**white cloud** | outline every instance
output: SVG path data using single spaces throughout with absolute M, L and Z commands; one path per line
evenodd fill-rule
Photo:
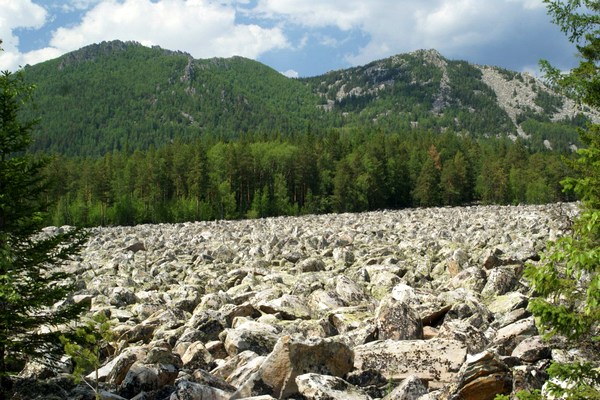
M 369 38 L 369 42 L 363 47 L 347 57 L 347 61 L 355 65 L 396 54 L 424 48 L 435 48 L 445 55 L 465 58 L 477 50 L 508 40 L 520 40 L 514 37 L 519 34 L 527 35 L 527 28 L 532 31 L 539 30 L 539 26 L 529 24 L 533 16 L 540 22 L 539 16 L 545 16 L 545 5 L 541 0 L 371 0 L 367 2 L 363 0 L 330 0 L 326 2 L 319 0 L 260 0 L 254 11 L 258 17 L 278 20 L 312 29 L 327 27 L 336 27 L 343 31 L 359 30 Z M 544 17 L 544 22 L 549 24 L 548 19 Z
M 546 6 L 542 0 L 508 0 L 508 2 L 513 2 L 522 4 L 523 8 L 528 9 L 539 9 L 544 8 L 544 10 Z
M 19 54 L 20 60 L 28 59 L 42 61 L 44 55 L 55 57 L 66 52 L 78 49 L 89 44 L 118 39 L 136 41 L 148 45 L 156 45 L 169 49 L 186 51 L 196 58 L 203 58 L 219 56 L 225 57 L 236 55 L 252 58 L 256 58 L 266 51 L 291 47 L 283 31 L 279 27 L 267 28 L 252 24 L 236 24 L 236 11 L 234 2 L 206 0 L 103 0 L 87 11 L 81 21 L 76 26 L 62 27 L 53 32 L 48 48 L 42 49 L 30 54 Z M 70 2 L 71 6 L 78 5 L 91 4 L 94 0 Z M 7 66 L 15 68 L 14 60 Z M 1 4 L 15 0 L 0 0 Z M 12 33 L 13 25 L 6 30 Z
M 292 69 L 290 69 L 284 72 L 280 72 L 285 76 L 291 78 L 297 78 L 299 77 L 299 73 L 296 71 Z
M 52 47 L 66 51 L 74 50 L 88 44 L 114 39 L 138 41 L 144 43 L 149 43 L 170 49 L 182 49 L 188 51 L 195 57 L 201 58 L 205 57 L 238 55 L 255 58 L 262 53 L 271 49 L 289 47 L 287 40 L 280 28 L 263 28 L 257 25 L 236 25 L 234 8 L 226 4 L 200 0 L 162 0 L 155 2 L 148 0 L 126 0 L 122 3 L 112 0 L 102 2 L 88 12 L 79 25 L 69 28 L 59 28 L 54 34 L 50 43 Z
M 48 47 L 24 54 L 19 53 L 14 29 L 20 27 L 38 28 L 53 17 L 30 0 L 0 0 L 0 37 L 5 40 L 5 54 L 0 56 L 0 67 L 13 69 L 22 64 L 38 62 L 90 44 L 112 39 L 133 40 L 148 45 L 157 45 L 169 49 L 186 51 L 198 58 L 239 55 L 256 59 L 265 53 L 282 49 L 309 52 L 314 45 L 346 52 L 345 61 L 353 65 L 364 64 L 373 60 L 418 49 L 435 48 L 448 57 L 480 62 L 525 58 L 516 68 L 535 63 L 533 52 L 543 57 L 550 51 L 554 54 L 564 53 L 565 45 L 558 43 L 561 35 L 558 29 L 548 36 L 551 23 L 542 0 L 299 0 L 48 0 L 48 12 L 56 12 L 62 4 L 70 10 L 85 10 L 81 20 L 54 30 Z
M 56 3 L 56 7 L 59 8 L 65 12 L 70 12 L 80 10 L 86 10 L 90 8 L 102 0 L 73 0 L 69 1 Z
M 352 29 L 360 23 L 373 7 L 372 2 L 353 0 L 332 0 L 328 1 L 312 0 L 299 1 L 295 0 L 260 0 L 254 11 L 265 18 L 282 19 L 307 26 L 316 28 L 328 26 L 336 26 L 343 30 L 347 30 Z
M 8 69 L 13 70 L 23 63 L 23 58 L 18 49 L 19 43 L 18 37 L 14 35 L 13 31 L 18 28 L 38 29 L 46 22 L 47 14 L 46 10 L 42 7 L 33 3 L 29 0 L 0 0 L 0 37 L 3 41 L 2 46 L 4 52 L 0 53 L 0 69 L 4 70 Z
M 56 58 L 63 54 L 59 49 L 49 47 L 36 50 L 21 54 L 20 58 L 22 61 L 22 65 L 32 65 L 51 59 Z

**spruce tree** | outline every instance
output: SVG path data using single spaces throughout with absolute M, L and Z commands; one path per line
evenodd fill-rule
M 72 276 L 64 272 L 61 265 L 75 255 L 85 241 L 85 232 L 74 228 L 50 234 L 42 230 L 47 206 L 44 200 L 44 193 L 50 185 L 40 172 L 45 162 L 27 154 L 26 151 L 31 141 L 30 133 L 37 121 L 21 121 L 19 113 L 21 106 L 30 100 L 33 87 L 25 84 L 20 73 L 1 72 L 0 77 L 0 396 L 7 390 L 9 374 L 19 372 L 26 361 L 35 359 L 48 364 L 56 361 L 62 352 L 59 327 L 80 315 L 82 308 L 72 302 L 65 301 L 74 288 Z
M 580 132 L 581 141 L 587 146 L 578 151 L 579 156 L 571 165 L 578 175 L 563 182 L 566 188 L 575 191 L 581 200 L 582 207 L 580 215 L 574 223 L 571 233 L 551 244 L 540 265 L 529 265 L 525 273 L 538 297 L 530 301 L 530 309 L 540 323 L 542 329 L 549 334 L 557 334 L 567 338 L 573 346 L 588 343 L 597 351 L 600 333 L 600 125 L 592 124 Z M 545 0 L 553 19 L 577 46 L 581 60 L 579 66 L 566 74 L 553 68 L 547 62 L 542 63 L 548 78 L 554 87 L 589 107 L 600 111 L 600 2 L 580 0 L 558 1 Z M 600 399 L 600 372 L 595 364 L 587 362 L 577 362 L 565 364 L 554 363 L 548 371 L 551 377 L 567 383 L 565 388 L 553 381 L 549 382 L 548 388 L 554 394 L 570 399 Z

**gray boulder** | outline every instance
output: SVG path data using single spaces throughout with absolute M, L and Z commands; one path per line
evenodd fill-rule
M 393 340 L 410 340 L 423 338 L 423 328 L 422 321 L 419 315 L 414 311 L 410 305 L 405 302 L 397 301 L 391 295 L 382 300 L 376 312 L 376 319 L 380 340 L 392 339 Z
M 238 318 L 241 322 L 233 328 L 229 328 L 224 331 L 226 336 L 224 342 L 225 349 L 230 356 L 233 356 L 248 349 L 260 355 L 265 355 L 270 353 L 278 339 L 279 330 L 272 326 L 260 322 Z
M 231 392 L 197 383 L 184 380 L 182 380 L 177 385 L 174 393 L 169 398 L 169 400 L 230 400 Z
M 131 398 L 143 391 L 152 391 L 168 385 L 173 385 L 178 374 L 177 369 L 172 365 L 151 365 L 135 362 L 129 369 L 125 378 L 119 387 L 118 392 L 119 395 L 126 398 Z
M 469 356 L 464 364 L 461 368 L 456 379 L 449 388 L 449 399 L 490 400 L 494 400 L 497 395 L 511 393 L 512 387 L 512 371 L 502 362 L 498 356 L 493 353 L 486 351 L 473 356 Z
M 348 373 L 353 368 L 353 354 L 351 349 L 341 342 L 330 339 L 321 339 L 310 341 L 297 341 L 288 336 L 282 336 L 273 350 L 264 361 L 259 369 L 248 381 L 244 383 L 232 397 L 232 399 L 239 399 L 250 396 L 262 394 L 268 394 L 278 398 L 283 398 L 299 393 L 295 378 L 299 375 L 310 372 L 341 377 Z
M 387 379 L 396 382 L 400 382 L 412 375 L 429 382 L 431 388 L 440 388 L 451 383 L 467 356 L 467 347 L 459 341 L 436 338 L 428 341 L 418 340 L 408 340 L 402 341 L 388 340 L 371 342 L 354 348 L 354 368 L 359 371 L 376 370 Z
M 304 399 L 309 400 L 371 400 L 371 397 L 363 391 L 338 377 L 325 375 L 321 375 L 313 373 L 298 375 L 295 380 L 299 392 Z
M 405 379 L 395 388 L 388 394 L 382 400 L 416 400 L 427 394 L 428 394 L 428 389 L 425 383 L 419 378 L 417 376 L 411 375 Z

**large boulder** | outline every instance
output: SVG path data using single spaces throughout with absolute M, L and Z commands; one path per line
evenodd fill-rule
M 469 319 L 453 319 L 443 323 L 439 329 L 437 335 L 438 338 L 450 339 L 459 341 L 467 347 L 468 354 L 477 354 L 484 350 L 488 344 L 488 340 L 483 332 L 477 327 L 470 323 Z
M 527 317 L 529 318 L 522 319 L 499 329 L 496 333 L 495 337 L 491 343 L 493 348 L 497 351 L 499 355 L 511 355 L 517 345 L 525 339 L 538 334 L 538 331 L 533 317 Z
M 548 343 L 543 341 L 540 336 L 533 336 L 523 339 L 514 349 L 511 355 L 519 359 L 524 362 L 533 363 L 545 359 L 551 359 L 551 349 Z
M 246 350 L 250 350 L 258 354 L 263 355 L 270 353 L 278 339 L 279 330 L 271 325 L 255 321 L 239 318 L 235 321 L 242 321 L 233 328 L 229 328 L 224 331 L 226 335 L 224 341 L 225 349 L 231 357 Z
M 433 339 L 428 341 L 418 340 L 408 340 L 402 341 L 388 340 L 371 342 L 354 348 L 354 366 L 356 370 L 361 371 L 375 370 L 391 381 L 399 382 L 412 375 L 429 382 L 431 388 L 440 388 L 452 381 L 466 358 L 467 352 L 467 346 L 457 340 Z
M 298 375 L 311 372 L 326 375 L 341 377 L 348 373 L 353 368 L 353 354 L 351 349 L 343 343 L 332 339 L 319 339 L 310 341 L 300 341 L 294 340 L 289 336 L 282 336 L 273 350 L 264 361 L 259 369 L 248 381 L 244 383 L 232 397 L 232 399 L 239 399 L 250 396 L 262 394 L 268 394 L 278 398 L 284 398 L 298 393 L 298 387 L 295 380 Z
M 390 339 L 395 340 L 411 340 L 423 338 L 423 325 L 420 317 L 407 302 L 397 301 L 391 295 L 382 300 L 376 312 L 376 319 L 379 335 L 379 339 L 384 340 Z
M 311 315 L 311 310 L 306 304 L 307 301 L 297 296 L 285 294 L 279 298 L 259 303 L 256 307 L 262 312 L 268 314 L 277 314 L 281 316 L 281 318 L 288 320 L 303 319 L 310 319 Z
M 449 388 L 449 395 L 445 398 L 452 399 L 477 400 L 494 400 L 497 395 L 502 394 L 510 394 L 512 389 L 512 371 L 493 353 L 486 351 L 473 356 L 469 356 L 460 370 L 456 380 Z
M 382 399 L 385 400 L 417 400 L 428 393 L 428 389 L 425 383 L 419 378 L 417 376 L 411 375 L 405 379 L 395 388 Z
M 305 400 L 371 400 L 370 396 L 360 389 L 352 385 L 341 378 L 333 376 L 323 375 L 312 373 L 296 376 L 295 381 L 299 392 Z
M 232 357 L 210 372 L 215 376 L 219 377 L 236 387 L 240 386 L 245 382 L 255 373 L 256 373 L 266 358 L 265 356 L 259 356 L 254 352 L 247 350 Z
M 201 342 L 194 342 L 189 345 L 181 357 L 181 361 L 184 368 L 193 370 L 196 369 L 202 369 L 207 370 L 211 368 L 214 362 L 212 356 L 206 348 Z
M 127 398 L 131 398 L 143 391 L 152 391 L 168 385 L 173 385 L 178 374 L 177 369 L 172 365 L 161 365 L 163 364 L 152 365 L 135 362 L 130 368 L 125 378 L 119 387 L 118 394 L 123 397 Z
M 174 393 L 169 398 L 169 400 L 229 400 L 232 393 L 228 391 L 197 383 L 185 380 L 181 380 L 177 385 Z

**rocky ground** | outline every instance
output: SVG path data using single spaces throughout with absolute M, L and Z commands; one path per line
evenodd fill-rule
M 527 388 L 542 388 L 550 361 L 578 357 L 582 351 L 543 341 L 527 308 L 529 289 L 522 277 L 524 263 L 537 261 L 547 242 L 563 234 L 578 209 L 573 203 L 536 206 L 439 208 L 254 220 L 96 228 L 80 258 L 67 267 L 76 274 L 79 290 L 72 300 L 89 304 L 90 313 L 110 316 L 116 337 L 99 372 L 103 399 L 261 399 L 282 398 L 305 399 L 493 399 L 495 394 Z M 64 371 L 48 371 L 30 364 L 15 382 L 16 398 L 94 399 L 93 391 L 83 384 L 75 385 Z

